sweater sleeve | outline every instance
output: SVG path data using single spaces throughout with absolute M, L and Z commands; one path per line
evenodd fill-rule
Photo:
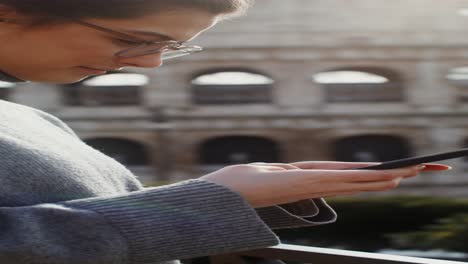
M 0 263 L 33 264 L 56 264 L 60 263 L 75 264 L 129 264 L 152 263 L 239 251 L 272 246 L 279 243 L 279 239 L 260 218 L 254 209 L 249 206 L 243 198 L 226 188 L 201 180 L 190 180 L 161 187 L 156 187 L 111 197 L 98 197 L 53 203 L 48 203 L 19 207 L 0 207 Z

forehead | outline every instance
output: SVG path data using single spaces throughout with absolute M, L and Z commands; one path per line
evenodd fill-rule
M 195 37 L 202 32 L 216 24 L 217 17 L 210 13 L 198 10 L 173 10 L 171 11 L 161 12 L 136 18 L 128 19 L 115 19 L 111 20 L 105 19 L 94 19 L 88 21 L 105 26 L 127 33 L 138 36 L 142 36 L 151 39 L 171 40 L 182 41 L 187 41 Z

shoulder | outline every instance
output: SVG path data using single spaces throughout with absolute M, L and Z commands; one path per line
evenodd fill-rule
M 42 110 L 41 110 L 28 106 L 11 102 L 0 100 L 2 112 L 8 112 L 17 116 L 29 116 L 33 115 L 33 119 L 37 117 L 46 122 L 60 129 L 73 136 L 78 137 L 72 129 L 66 124 L 61 120 L 55 116 Z
M 61 129 L 70 134 L 76 137 L 78 137 L 72 129 L 65 123 L 61 120 L 55 116 L 46 112 L 37 109 L 31 108 L 37 115 L 46 121 Z

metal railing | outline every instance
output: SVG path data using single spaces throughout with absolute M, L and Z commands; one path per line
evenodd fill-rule
M 354 251 L 312 247 L 283 244 L 276 246 L 267 248 L 229 254 L 218 255 L 210 257 L 210 264 L 281 264 L 285 262 L 293 262 L 317 264 L 453 264 L 468 263 L 468 262 L 453 261 L 413 257 L 402 256 L 383 254 L 369 253 Z

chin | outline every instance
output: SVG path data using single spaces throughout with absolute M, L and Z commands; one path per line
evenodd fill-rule
M 64 78 L 53 77 L 49 78 L 29 78 L 29 80 L 28 81 L 41 83 L 52 84 L 70 84 L 78 82 L 79 82 L 87 77 L 75 78 Z
M 67 72 L 51 72 L 51 73 L 29 76 L 25 77 L 24 80 L 41 83 L 54 84 L 70 84 L 79 82 L 88 77 L 93 76 L 93 75 L 80 74 Z

